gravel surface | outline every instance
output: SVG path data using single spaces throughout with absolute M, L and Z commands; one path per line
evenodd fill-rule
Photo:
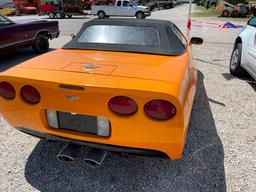
M 230 75 L 228 70 L 229 60 L 235 38 L 239 31 L 235 29 L 216 29 L 195 27 L 192 32 L 193 35 L 204 37 L 206 42 L 203 46 L 194 46 L 194 59 L 198 67 L 198 84 L 185 151 L 182 160 L 174 161 L 158 158 L 125 158 L 112 154 L 108 155 L 102 167 L 93 169 L 85 165 L 82 160 L 82 155 L 72 164 L 64 164 L 57 161 L 56 156 L 64 143 L 47 142 L 32 137 L 13 129 L 0 116 L 0 192 L 50 191 L 150 191 L 154 192 L 159 191 L 201 191 L 205 192 L 220 191 L 239 191 L 254 192 L 256 188 L 256 145 L 255 122 L 256 116 L 254 112 L 256 108 L 256 84 L 249 78 L 239 79 Z M 82 24 L 93 17 L 77 17 L 73 19 L 60 20 L 61 34 L 60 38 L 51 42 L 51 48 L 59 48 L 70 39 L 70 34 L 77 32 Z M 167 19 L 171 20 L 184 29 L 186 16 L 187 5 L 173 9 L 154 12 L 151 18 Z M 0 58 L 0 71 L 3 71 L 28 59 L 36 56 L 29 48 Z M 12 19 L 33 19 L 39 17 L 33 16 L 25 16 Z M 205 18 L 196 18 L 203 22 Z

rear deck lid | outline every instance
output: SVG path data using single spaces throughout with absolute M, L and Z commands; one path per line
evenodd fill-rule
M 64 50 L 60 49 L 40 56 L 32 59 L 16 67 L 39 69 L 44 70 L 47 74 L 46 70 L 50 70 L 67 72 L 82 73 L 89 75 L 96 74 L 110 76 L 122 77 L 153 80 L 170 82 L 175 83 L 179 83 L 183 77 L 185 69 L 187 66 L 187 58 L 186 54 L 179 56 L 166 56 L 151 54 L 141 54 L 117 52 L 100 51 L 84 50 Z
M 88 73 L 95 74 L 110 75 L 117 67 L 116 65 L 112 65 L 96 64 L 84 63 L 74 62 L 76 63 L 72 63 L 62 69 L 64 71 L 75 72 Z

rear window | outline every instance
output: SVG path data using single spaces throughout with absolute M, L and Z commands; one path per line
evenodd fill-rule
M 159 35 L 158 31 L 155 28 L 151 27 L 123 26 L 105 25 L 93 25 L 95 26 L 90 26 L 82 33 L 78 39 L 79 44 L 80 43 L 91 43 L 112 44 L 137 45 L 142 46 L 156 46 L 160 44 Z

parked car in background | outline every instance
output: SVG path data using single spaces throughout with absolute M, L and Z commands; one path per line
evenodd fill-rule
M 230 66 L 230 72 L 232 75 L 236 75 L 236 76 L 244 74 L 246 70 L 256 81 L 256 17 L 252 17 L 248 22 L 246 26 L 236 39 L 233 52 L 231 57 Z
M 13 0 L 10 2 L 5 3 L 0 2 L 0 8 L 8 8 L 14 10 L 16 15 L 31 14 L 36 14 L 37 12 L 37 0 Z
M 0 8 L 0 14 L 7 16 L 15 15 L 16 13 L 16 9 L 10 8 Z
M 14 3 L 0 3 L 0 14 L 7 16 L 15 15 L 16 13 L 16 8 Z
M 139 19 L 143 19 L 151 15 L 151 11 L 146 7 L 137 5 L 134 1 L 126 0 L 118 0 L 114 3 L 116 4 L 106 5 L 92 5 L 91 8 L 91 14 L 94 15 L 99 15 L 97 16 L 101 19 L 111 16 L 120 16 L 131 17 L 135 17 Z
M 37 21 L 20 21 L 14 22 L 2 15 L 0 15 L 0 54 L 12 51 L 24 47 L 28 47 L 32 46 L 33 49 L 38 53 L 44 53 L 48 51 L 49 47 L 49 39 L 57 38 L 59 34 L 59 27 L 57 21 L 35 20 Z

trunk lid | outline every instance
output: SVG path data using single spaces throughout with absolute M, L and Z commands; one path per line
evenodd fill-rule
M 37 69 L 46 70 L 50 70 L 80 73 L 104 75 L 109 76 L 123 77 L 141 79 L 164 81 L 175 83 L 179 83 L 182 79 L 184 74 L 184 68 L 187 67 L 187 58 L 186 54 L 179 56 L 168 56 L 144 54 L 129 53 L 117 52 L 97 51 L 81 50 L 64 50 L 60 49 L 41 56 L 37 57 L 26 62 L 16 67 Z

